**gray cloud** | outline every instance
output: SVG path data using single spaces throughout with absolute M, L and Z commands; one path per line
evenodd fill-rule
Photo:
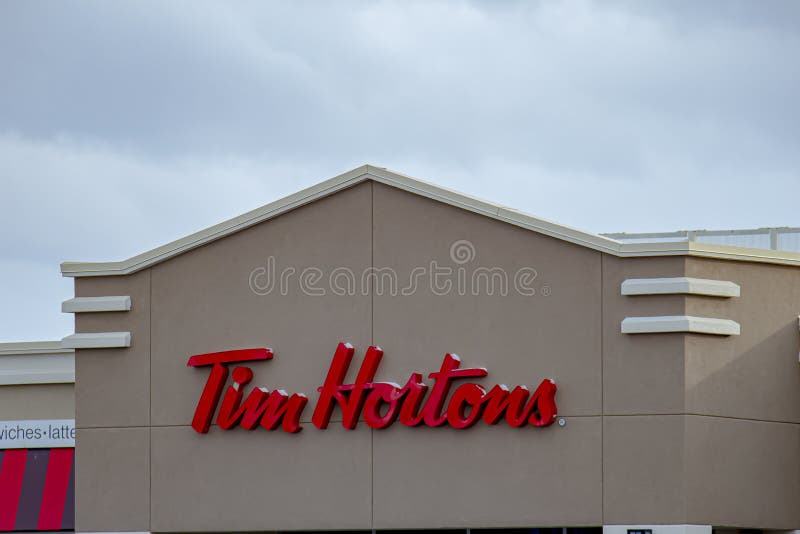
M 4 300 L 23 301 L 34 286 L 41 290 L 28 312 L 0 317 L 0 340 L 64 335 L 71 325 L 55 311 L 69 285 L 58 279 L 57 264 L 63 260 L 110 260 L 124 258 L 260 205 L 365 162 L 376 163 L 589 231 L 634 231 L 800 224 L 795 203 L 800 187 L 800 105 L 800 9 L 796 2 L 351 2 L 347 3 L 77 2 L 19 2 L 0 3 L 0 160 L 1 212 L 0 294 Z

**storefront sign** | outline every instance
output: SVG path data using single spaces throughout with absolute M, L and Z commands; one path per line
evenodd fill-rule
M 339 405 L 343 416 L 342 425 L 348 429 L 355 429 L 360 418 L 371 428 L 383 429 L 398 420 L 404 425 L 438 427 L 446 424 L 457 429 L 469 428 L 480 421 L 493 426 L 503 419 L 513 427 L 526 426 L 543 427 L 554 423 L 556 415 L 555 394 L 557 390 L 555 382 L 549 379 L 543 380 L 532 394 L 526 386 L 517 386 L 510 390 L 504 385 L 495 385 L 487 391 L 483 386 L 469 382 L 458 385 L 449 397 L 450 390 L 456 380 L 485 377 L 489 373 L 483 368 L 460 368 L 460 359 L 454 354 L 446 354 L 439 370 L 428 375 L 433 382 L 430 387 L 422 381 L 422 373 L 412 373 L 405 385 L 373 381 L 383 354 L 382 349 L 372 346 L 367 350 L 354 384 L 343 383 L 355 351 L 349 343 L 339 343 L 323 385 L 318 388 L 320 394 L 312 416 L 312 424 L 319 429 L 327 428 L 335 407 Z M 188 367 L 211 367 L 192 422 L 192 427 L 199 433 L 207 433 L 218 407 L 216 422 L 221 429 L 227 430 L 237 426 L 250 430 L 258 426 L 273 431 L 280 426 L 286 432 L 301 431 L 300 419 L 309 398 L 303 393 L 288 393 L 257 386 L 244 398 L 244 388 L 253 378 L 253 371 L 247 366 L 236 366 L 232 373 L 233 384 L 224 389 L 229 373 L 227 364 L 273 359 L 271 349 L 257 348 L 196 355 L 189 358 Z
M 74 447 L 75 437 L 75 419 L 64 419 L 62 420 L 32 420 L 4 421 L 0 422 L 0 449 L 17 449 Z

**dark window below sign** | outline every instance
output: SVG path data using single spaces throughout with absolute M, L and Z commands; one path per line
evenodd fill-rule
M 628 529 L 626 534 L 652 534 L 652 529 Z

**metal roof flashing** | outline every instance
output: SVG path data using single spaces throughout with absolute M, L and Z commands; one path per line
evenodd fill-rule
M 460 208 L 558 239 L 619 257 L 638 257 L 680 255 L 704 257 L 738 261 L 760 262 L 800 266 L 800 253 L 693 242 L 678 242 L 626 243 L 601 235 L 589 233 L 549 221 L 503 206 L 454 191 L 383 168 L 370 165 L 364 165 L 241 215 L 125 260 L 114 262 L 62 262 L 61 273 L 66 277 L 129 275 L 221 238 L 265 221 L 314 201 L 369 180 Z

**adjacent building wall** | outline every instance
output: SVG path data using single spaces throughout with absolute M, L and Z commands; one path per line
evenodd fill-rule
M 62 349 L 59 342 L 21 342 L 19 343 L 0 343 L 0 420 L 74 419 L 74 354 L 72 350 Z
M 0 343 L 0 443 L 0 531 L 35 531 L 72 530 L 74 526 L 74 459 L 72 446 L 74 442 L 74 352 L 61 346 L 61 341 Z

